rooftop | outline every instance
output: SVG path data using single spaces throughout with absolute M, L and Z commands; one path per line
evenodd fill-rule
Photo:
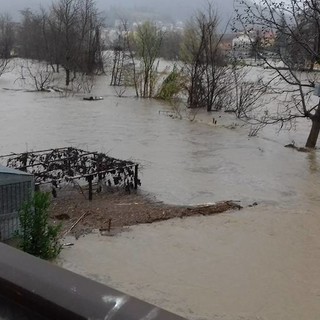
M 4 166 L 0 165 L 0 173 L 2 174 L 6 174 L 23 175 L 30 175 L 28 176 L 32 175 L 32 174 L 19 170 L 18 170 Z

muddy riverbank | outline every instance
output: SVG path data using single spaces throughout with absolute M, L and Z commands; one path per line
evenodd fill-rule
M 72 234 L 77 238 L 82 235 L 90 233 L 94 230 L 99 230 L 102 234 L 113 235 L 121 230 L 125 227 L 140 224 L 147 224 L 177 218 L 183 218 L 200 215 L 208 216 L 217 214 L 231 210 L 238 210 L 242 209 L 241 204 L 231 201 L 222 201 L 215 203 L 205 205 L 193 206 L 185 206 L 169 205 L 158 201 L 153 197 L 138 191 L 130 194 L 123 190 L 116 190 L 100 193 L 95 193 L 92 201 L 88 201 L 86 194 L 74 189 L 70 189 L 59 192 L 57 198 L 53 198 L 50 210 L 50 216 L 56 223 L 61 222 L 63 226 L 62 234 Z

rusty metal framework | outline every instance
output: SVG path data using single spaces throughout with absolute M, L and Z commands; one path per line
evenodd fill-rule
M 0 163 L 7 166 L 33 174 L 36 185 L 46 184 L 50 183 L 53 187 L 57 187 L 61 184 L 83 179 L 89 183 L 89 199 L 92 192 L 92 184 L 93 180 L 99 181 L 103 181 L 109 186 L 122 186 L 128 190 L 132 189 L 136 189 L 140 182 L 138 178 L 138 164 L 131 161 L 120 160 L 115 158 L 110 157 L 103 153 L 91 152 L 76 148 L 69 147 L 60 148 L 20 153 L 19 154 L 13 153 L 8 155 L 0 156 Z

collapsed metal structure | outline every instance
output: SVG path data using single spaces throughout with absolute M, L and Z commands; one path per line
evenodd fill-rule
M 140 183 L 138 176 L 138 164 L 131 161 L 120 160 L 110 157 L 103 153 L 91 152 L 76 148 L 69 147 L 60 148 L 20 153 L 13 153 L 8 155 L 0 156 L 0 162 L 8 167 L 14 168 L 20 170 L 33 174 L 36 187 L 42 184 L 52 184 L 53 188 L 57 188 L 60 184 L 72 182 L 75 180 L 84 180 L 88 182 L 89 186 L 89 200 L 92 200 L 92 187 L 93 181 L 101 182 L 111 187 L 116 186 L 124 187 L 128 192 L 131 189 L 136 189 Z

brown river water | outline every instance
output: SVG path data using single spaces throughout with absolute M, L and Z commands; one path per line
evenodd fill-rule
M 247 137 L 248 129 L 237 124 L 232 115 L 199 113 L 195 122 L 173 119 L 159 112 L 169 107 L 153 100 L 141 100 L 130 97 L 118 98 L 105 78 L 100 78 L 92 94 L 104 97 L 102 101 L 91 102 L 83 101 L 81 96 L 62 98 L 56 93 L 39 93 L 20 91 L 22 83 L 14 82 L 16 75 L 8 74 L 0 77 L 0 154 L 66 146 L 73 146 L 90 150 L 107 152 L 111 156 L 138 161 L 141 165 L 142 191 L 153 194 L 159 201 L 175 204 L 191 204 L 210 203 L 221 200 L 237 200 L 245 206 L 256 201 L 258 206 L 212 217 L 198 217 L 137 226 L 112 238 L 104 237 L 94 233 L 75 241 L 72 237 L 65 240 L 75 242 L 74 246 L 63 250 L 59 262 L 64 267 L 95 279 L 193 320 L 320 319 L 320 219 L 319 214 L 320 192 L 320 165 L 319 152 L 301 153 L 283 146 L 293 141 L 302 146 L 308 134 L 309 123 L 305 121 L 297 124 L 296 130 L 278 132 L 276 127 L 265 128 L 255 139 Z M 212 116 L 217 120 L 217 125 L 212 125 Z

